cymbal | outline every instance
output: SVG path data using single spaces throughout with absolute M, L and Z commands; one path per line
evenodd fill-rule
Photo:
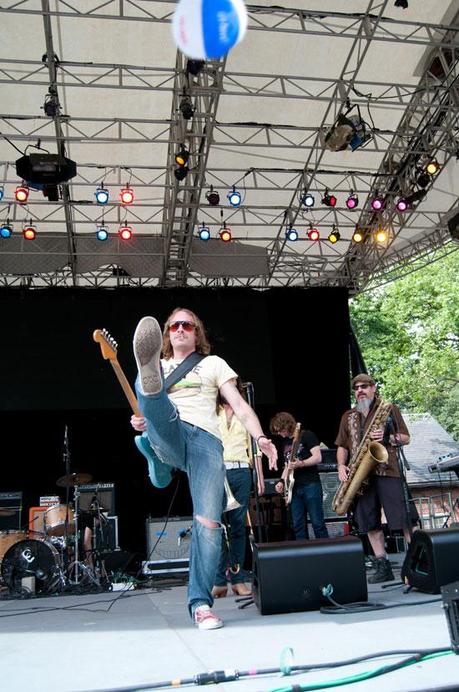
M 0 517 L 6 517 L 13 516 L 15 512 L 13 509 L 0 508 Z
M 68 475 L 60 477 L 56 482 L 56 485 L 60 487 L 66 487 L 77 486 L 89 483 L 93 478 L 90 474 L 82 473 L 73 473 Z

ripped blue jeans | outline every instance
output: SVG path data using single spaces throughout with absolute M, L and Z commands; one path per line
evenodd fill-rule
M 223 446 L 218 438 L 198 427 L 181 421 L 176 408 L 167 395 L 164 389 L 157 395 L 147 396 L 141 393 L 136 382 L 136 390 L 140 410 L 146 419 L 148 439 L 156 455 L 165 463 L 186 472 L 188 476 L 193 506 L 193 523 L 190 555 L 188 597 L 188 606 L 191 616 L 199 605 L 213 605 L 212 589 L 219 561 L 222 541 L 221 516 L 223 503 L 225 467 L 223 461 Z M 219 523 L 217 528 L 209 528 L 196 518 L 198 516 Z

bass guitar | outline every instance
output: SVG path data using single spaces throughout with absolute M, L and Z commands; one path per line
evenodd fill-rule
M 140 417 L 143 416 L 139 409 L 137 399 L 117 359 L 117 352 L 118 344 L 109 333 L 106 329 L 102 330 L 98 329 L 93 332 L 93 338 L 96 343 L 99 343 L 103 358 L 109 361 L 124 392 L 134 414 Z M 137 435 L 134 439 L 137 448 L 147 460 L 150 478 L 154 486 L 159 488 L 163 488 L 169 485 L 171 478 L 171 468 L 165 464 L 159 464 L 154 462 L 159 460 L 151 447 L 146 432 L 141 435 Z
M 295 461 L 296 455 L 297 454 L 301 439 L 301 423 L 297 423 L 295 427 L 292 443 L 292 446 L 286 460 L 286 467 L 290 461 Z M 295 481 L 294 476 L 294 470 L 290 468 L 287 472 L 284 482 L 284 499 L 287 505 L 291 503 L 294 485 Z

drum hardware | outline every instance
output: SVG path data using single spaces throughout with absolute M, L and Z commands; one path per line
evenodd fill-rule
M 92 480 L 92 476 L 90 474 L 82 473 L 73 473 L 60 477 L 56 482 L 56 486 L 62 487 L 71 488 L 70 487 L 83 485 L 88 483 Z

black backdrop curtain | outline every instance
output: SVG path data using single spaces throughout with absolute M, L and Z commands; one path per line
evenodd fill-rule
M 92 340 L 93 329 L 105 327 L 118 342 L 118 359 L 130 382 L 134 382 L 135 366 L 131 345 L 132 334 L 140 317 L 153 314 L 162 323 L 176 305 L 194 310 L 206 325 L 213 352 L 225 358 L 244 380 L 254 382 L 255 407 L 267 433 L 271 414 L 286 409 L 329 446 L 333 445 L 341 413 L 349 406 L 349 321 L 347 292 L 343 289 L 272 289 L 264 292 L 247 289 L 127 289 L 110 290 L 84 289 L 49 289 L 30 291 L 7 289 L 0 291 L 2 330 L 0 367 L 2 424 L 1 445 L 2 472 L 0 491 L 23 491 L 24 499 L 23 524 L 27 523 L 27 507 L 37 505 L 41 495 L 59 494 L 65 499 L 64 489 L 56 487 L 56 479 L 64 475 L 63 448 L 64 427 L 68 425 L 71 471 L 90 473 L 95 482 L 114 482 L 121 548 L 127 550 L 144 552 L 146 516 L 163 517 L 172 498 L 173 487 L 159 492 L 149 484 L 145 462 L 134 446 L 129 406 L 108 362 L 102 359 L 99 345 Z M 192 514 L 185 476 L 172 506 L 172 515 L 183 516 Z

